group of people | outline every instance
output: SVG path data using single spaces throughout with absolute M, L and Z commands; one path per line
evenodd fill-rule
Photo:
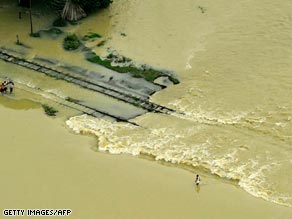
M 2 95 L 3 95 L 3 94 L 8 92 L 8 88 L 9 90 L 10 95 L 12 92 L 13 94 L 14 84 L 12 80 L 8 80 L 10 81 L 5 81 L 1 83 L 0 87 L 0 91 Z

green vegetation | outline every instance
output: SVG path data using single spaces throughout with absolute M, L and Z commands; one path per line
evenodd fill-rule
M 97 9 L 102 8 L 107 8 L 112 2 L 112 0 L 70 0 L 75 4 L 77 4 L 81 6 L 86 12 L 90 12 Z
M 79 22 L 77 21 L 69 21 L 70 24 L 74 26 L 79 24 Z
M 72 3 L 79 6 L 87 13 L 89 13 L 93 11 L 98 9 L 107 8 L 112 2 L 112 0 L 71 0 Z M 62 11 L 65 5 L 68 0 L 48 0 L 46 1 L 45 1 L 47 5 L 56 11 Z
M 63 27 L 67 26 L 67 21 L 60 17 L 58 18 L 55 20 L 54 19 L 53 26 L 58 27 Z
M 105 45 L 106 41 L 107 40 L 103 40 L 96 45 L 99 47 L 101 47 Z
M 40 33 L 38 32 L 34 33 L 31 33 L 30 36 L 33 37 L 37 38 L 40 37 Z
M 124 56 L 118 55 L 116 55 L 112 53 L 111 53 L 105 58 L 112 62 L 121 63 L 131 62 L 132 61 L 131 59 Z
M 179 80 L 171 75 L 169 75 L 165 73 L 151 68 L 147 69 L 143 68 L 144 69 L 140 69 L 136 67 L 130 66 L 113 66 L 111 65 L 111 61 L 107 60 L 102 60 L 99 56 L 95 55 L 95 56 L 86 59 L 88 60 L 88 61 L 99 64 L 105 67 L 120 73 L 129 73 L 134 77 L 139 78 L 143 78 L 148 81 L 153 82 L 154 82 L 154 80 L 160 77 L 164 76 L 168 77 L 170 81 L 171 81 L 175 84 L 179 84 Z
M 46 104 L 43 104 L 42 106 L 45 112 L 48 116 L 56 116 L 56 113 L 59 111 L 50 106 Z
M 55 75 L 57 76 L 51 76 L 56 80 L 63 80 L 64 78 L 64 77 L 60 75 Z
M 20 42 L 16 42 L 16 45 L 23 46 L 24 44 Z
M 81 43 L 78 38 L 75 34 L 71 34 L 73 35 L 67 35 L 69 36 L 65 37 L 63 44 L 64 49 L 69 50 L 74 50 L 78 49 L 81 44 Z
M 89 39 L 96 38 L 101 38 L 102 36 L 100 34 L 96 33 L 90 33 L 85 35 L 83 35 L 85 36 L 81 39 L 85 41 Z
M 73 103 L 78 103 L 81 101 L 79 100 L 74 98 L 68 97 L 67 96 L 65 100 Z

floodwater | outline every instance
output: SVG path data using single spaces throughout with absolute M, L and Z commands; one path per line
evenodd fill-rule
M 237 181 L 241 188 L 257 197 L 286 206 L 292 206 L 292 189 L 289 183 L 292 179 L 292 152 L 291 148 L 292 132 L 292 105 L 291 96 L 292 81 L 291 50 L 292 18 L 290 13 L 292 6 L 291 1 L 251 1 L 243 0 L 232 2 L 225 0 L 215 1 L 203 1 L 187 0 L 182 2 L 176 1 L 144 1 L 140 0 L 130 1 L 124 0 L 112 5 L 111 12 L 114 16 L 112 20 L 113 28 L 109 34 L 113 35 L 110 45 L 126 56 L 133 57 L 138 61 L 148 63 L 160 68 L 167 68 L 176 71 L 181 80 L 181 84 L 164 90 L 153 97 L 153 101 L 164 104 L 186 114 L 169 116 L 149 114 L 134 120 L 146 128 L 126 127 L 118 124 L 114 126 L 104 121 L 93 121 L 85 117 L 74 118 L 69 122 L 71 126 L 81 130 L 85 129 L 90 132 L 91 130 L 102 139 L 100 149 L 114 153 L 147 154 L 153 156 L 158 160 L 165 160 L 179 165 L 184 164 L 204 169 L 223 178 Z M 120 34 L 125 33 L 126 37 Z
M 194 215 L 204 218 L 215 218 L 220 214 L 222 218 L 248 218 L 286 219 L 290 218 L 291 209 L 280 206 L 276 206 L 266 201 L 256 199 L 233 185 L 208 176 L 201 173 L 204 183 L 200 191 L 194 188 L 193 181 L 193 174 L 187 171 L 158 164 L 150 161 L 122 155 L 116 156 L 93 152 L 96 148 L 96 139 L 91 137 L 78 135 L 68 132 L 65 127 L 63 120 L 59 118 L 51 118 L 44 116 L 42 111 L 35 103 L 28 101 L 22 102 L 14 101 L 12 105 L 0 106 L 0 118 L 3 123 L 0 134 L 1 141 L 0 168 L 1 179 L 0 184 L 1 200 L 0 198 L 1 218 L 5 218 L 2 212 L 5 209 L 70 209 L 72 212 L 68 218 L 78 219 L 83 218 L 91 219 L 100 218 L 112 219 L 119 218 L 140 218 L 144 219 L 155 218 L 194 218 Z M 19 105 L 25 105 L 26 109 L 14 109 Z M 0 104 L 9 101 L 0 97 Z M 32 218 L 27 215 L 22 218 Z M 225 211 L 221 209 L 231 209 Z
M 70 26 L 67 31 L 83 34 L 89 31 L 95 31 L 100 26 L 101 32 L 108 40 L 104 48 L 95 48 L 105 53 L 107 47 L 112 47 L 122 54 L 139 62 L 175 71 L 180 78 L 181 84 L 163 90 L 152 97 L 153 101 L 175 109 L 185 114 L 162 115 L 148 114 L 135 119 L 143 128 L 80 116 L 69 119 L 66 124 L 77 132 L 93 133 L 98 136 L 99 150 L 115 153 L 121 153 L 150 155 L 157 159 L 180 165 L 186 165 L 200 169 L 236 183 L 249 194 L 277 204 L 292 207 L 292 189 L 289 183 L 292 179 L 292 156 L 291 143 L 292 137 L 291 62 L 292 52 L 289 48 L 292 42 L 292 18 L 290 14 L 292 4 L 289 0 L 277 1 L 265 0 L 256 2 L 247 0 L 232 2 L 226 0 L 212 1 L 186 0 L 182 2 L 157 0 L 148 1 L 136 0 L 120 0 L 114 2 L 110 9 L 83 21 L 84 25 Z M 70 56 L 62 51 L 61 39 L 55 39 L 53 44 L 47 45 L 52 39 L 32 39 L 24 35 L 22 40 L 33 48 L 25 50 L 27 56 L 32 57 L 36 54 L 50 57 L 55 55 L 64 62 L 76 61 L 76 63 L 91 68 L 90 64 L 80 61 L 81 55 L 77 53 Z M 58 81 L 48 80 L 44 81 L 42 77 L 27 71 L 21 76 L 8 72 L 19 68 L 1 65 L 1 70 L 7 72 L 4 76 L 11 76 L 20 82 L 25 79 L 23 84 L 46 88 L 59 96 L 67 96 L 77 89 Z M 13 44 L 15 35 L 11 26 L 2 22 L 0 44 L 13 48 L 18 48 Z M 40 14 L 40 19 L 44 19 L 39 25 L 47 26 L 52 19 L 47 21 Z M 20 33 L 27 32 L 22 23 L 18 25 Z M 41 98 L 32 98 L 36 92 L 31 90 L 30 98 L 42 102 Z M 1 8 L 1 15 L 12 15 Z M 86 98 L 89 94 L 83 93 L 77 97 Z M 27 21 L 25 17 L 20 22 L 16 19 L 14 24 Z M 7 39 L 3 36 L 10 29 Z

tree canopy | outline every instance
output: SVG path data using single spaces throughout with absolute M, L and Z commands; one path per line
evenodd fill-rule
M 51 8 L 56 11 L 59 12 L 62 18 L 70 21 L 77 20 L 81 19 L 81 18 L 86 16 L 86 14 L 98 9 L 106 8 L 114 1 L 112 0 L 39 0 L 40 2 L 45 3 Z M 19 3 L 20 6 L 29 7 L 31 2 L 32 4 L 38 2 L 38 0 L 20 0 Z
M 62 10 L 67 2 L 69 2 L 75 5 L 77 5 L 81 7 L 86 13 L 88 13 L 94 10 L 101 8 L 107 8 L 112 2 L 112 0 L 49 0 L 45 2 L 47 2 L 49 6 L 56 10 Z
M 74 3 L 79 5 L 87 12 L 91 11 L 92 9 L 103 8 L 107 8 L 112 2 L 112 0 L 71 0 L 73 4 Z
M 98 9 L 103 8 L 107 8 L 112 2 L 112 0 L 48 0 L 47 3 L 52 9 L 60 12 L 62 18 L 68 20 L 78 20 L 86 16 L 86 14 Z

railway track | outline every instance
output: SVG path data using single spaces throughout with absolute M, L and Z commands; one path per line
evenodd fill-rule
M 128 94 L 116 89 L 105 86 L 96 82 L 93 82 L 69 73 L 58 70 L 23 58 L 15 56 L 4 51 L 0 49 L 0 59 L 4 61 L 24 67 L 33 70 L 51 77 L 57 78 L 90 90 L 101 93 L 110 97 L 127 103 L 143 109 L 149 112 L 161 113 L 168 114 L 176 112 L 176 111 L 167 107 L 151 102 L 149 99 L 133 95 Z

